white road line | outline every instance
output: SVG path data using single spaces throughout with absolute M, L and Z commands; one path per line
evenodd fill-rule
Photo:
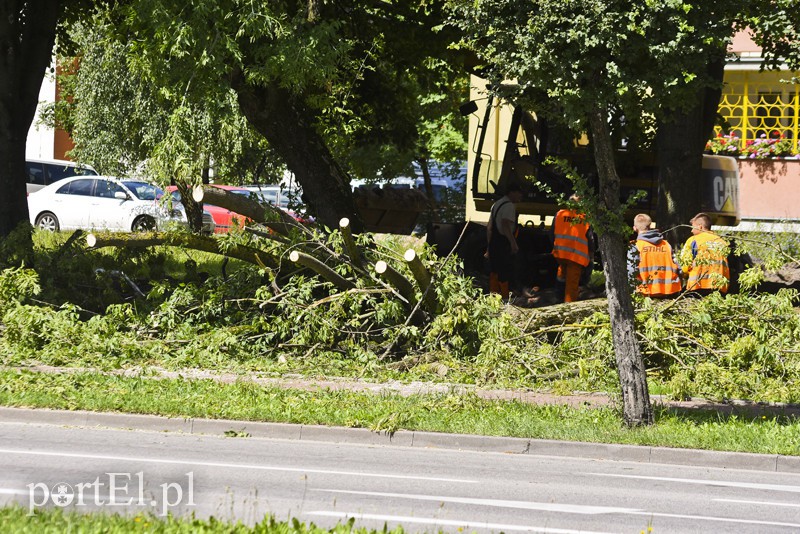
M 791 507 L 800 508 L 800 504 L 787 503 L 760 501 L 741 500 L 720 498 L 717 498 L 713 501 L 722 502 L 736 503 L 747 504 L 753 504 L 757 505 Z
M 644 512 L 639 509 L 614 507 L 590 506 L 567 504 L 504 500 L 445 496 L 378 492 L 329 489 L 319 489 L 313 491 L 318 491 L 334 493 L 389 497 L 429 501 L 489 506 L 508 508 L 547 511 L 565 513 L 594 515 L 603 514 Z
M 800 529 L 800 524 L 757 520 L 753 519 L 741 519 L 711 516 L 663 513 L 646 511 L 638 509 L 546 503 L 469 498 L 442 496 L 361 491 L 322 489 L 315 491 L 321 491 L 333 493 L 362 495 L 442 502 L 450 502 L 466 504 L 547 511 L 559 513 L 586 514 L 616 514 L 685 519 L 696 521 L 706 521 L 788 527 Z
M 338 518 L 342 520 L 353 518 L 360 520 L 394 521 L 402 525 L 411 524 L 423 524 L 438 527 L 452 527 L 479 528 L 500 531 L 515 531 L 532 532 L 546 534 L 608 534 L 600 532 L 581 530 L 531 526 L 461 520 L 449 520 L 434 518 L 403 516 L 323 511 L 303 512 L 304 515 Z
M 595 476 L 619 478 L 635 479 L 672 482 L 686 484 L 705 485 L 719 487 L 727 487 L 764 490 L 800 493 L 800 486 L 795 486 L 755 483 L 712 480 L 675 478 L 662 477 L 599 473 L 584 473 Z
M 8 488 L 0 488 L 0 495 L 13 495 L 30 496 L 30 490 L 20 490 Z
M 731 518 L 710 516 L 705 516 L 663 513 L 649 512 L 631 512 L 631 515 L 638 515 L 650 517 L 659 517 L 685 519 L 689 519 L 693 521 L 699 520 L 708 521 L 723 522 L 743 524 L 789 527 L 795 529 L 800 529 L 800 523 L 790 523 Z
M 10 454 L 55 457 L 138 462 L 223 468 L 302 473 L 337 475 L 359 477 L 416 480 L 436 482 L 450 482 L 466 484 L 476 484 L 478 480 L 418 476 L 346 471 L 298 468 L 245 464 L 224 463 L 169 459 L 85 454 L 60 452 L 36 451 L 5 449 L 0 449 L 0 454 Z

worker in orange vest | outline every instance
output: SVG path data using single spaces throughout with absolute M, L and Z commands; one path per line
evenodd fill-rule
M 514 256 L 519 250 L 515 235 L 517 220 L 515 205 L 521 201 L 523 197 L 522 188 L 517 184 L 511 184 L 507 189 L 507 193 L 493 204 L 487 226 L 487 239 L 488 247 L 485 255 L 489 260 L 490 267 L 489 280 L 489 292 L 500 294 L 503 300 L 508 300 L 510 292 L 509 285 L 514 273 Z
M 590 253 L 589 237 L 590 226 L 585 219 L 585 215 L 574 210 L 565 208 L 558 211 L 554 218 L 553 225 L 553 236 L 554 240 L 552 253 L 558 264 L 557 280 L 565 285 L 564 296 L 564 302 L 573 302 L 578 300 L 580 279 L 583 269 L 589 265 L 591 260 Z M 579 195 L 571 195 L 570 200 L 577 203 L 580 199 Z
M 699 213 L 690 220 L 692 227 L 692 236 L 685 244 L 681 252 L 680 259 L 681 265 L 687 276 L 686 291 L 694 291 L 702 295 L 717 291 L 726 294 L 730 278 L 730 273 L 727 258 L 729 246 L 725 240 L 711 231 L 711 217 L 704 213 Z
M 632 264 L 636 291 L 650 297 L 661 298 L 677 296 L 681 292 L 682 286 L 680 276 L 680 270 L 673 257 L 671 245 L 666 241 L 658 230 L 650 228 L 652 220 L 648 214 L 637 214 L 634 218 L 633 228 L 637 235 L 629 256 L 633 260 Z

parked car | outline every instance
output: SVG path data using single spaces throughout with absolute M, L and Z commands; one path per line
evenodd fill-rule
M 67 177 L 78 176 L 90 176 L 99 174 L 93 168 L 87 165 L 80 165 L 72 161 L 60 160 L 50 160 L 26 159 L 26 189 L 29 194 L 44 188 L 44 187 Z
M 166 228 L 171 224 L 186 226 L 188 220 L 182 205 L 176 203 L 170 209 L 159 201 L 165 192 L 154 185 L 140 180 L 121 180 L 113 177 L 101 176 L 83 177 L 78 176 L 58 181 L 27 196 L 31 223 L 41 229 L 53 231 L 73 229 L 105 229 L 117 231 L 146 231 Z M 213 231 L 211 215 L 206 218 L 209 233 Z

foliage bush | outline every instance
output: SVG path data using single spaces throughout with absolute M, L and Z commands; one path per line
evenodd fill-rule
M 366 377 L 373 379 L 399 378 L 544 388 L 559 392 L 618 390 L 608 314 L 599 312 L 578 323 L 541 327 L 528 314 L 514 319 L 497 296 L 482 295 L 454 258 L 438 258 L 423 244 L 417 249 L 436 279 L 435 288 L 441 309 L 428 324 L 408 321 L 409 311 L 387 289 L 363 284 L 344 292 L 308 273 L 261 269 L 230 261 L 225 269 L 206 258 L 163 249 L 142 253 L 116 251 L 106 254 L 63 243 L 63 238 L 56 243 L 38 243 L 36 269 L 11 267 L 0 272 L 0 357 L 5 365 L 53 365 L 109 369 L 156 366 L 171 369 L 197 368 Z M 797 311 L 798 292 L 784 289 L 776 294 L 742 294 L 663 302 L 637 299 L 637 328 L 652 384 L 674 398 L 744 399 L 791 402 L 800 401 L 800 316 Z M 98 267 L 122 269 L 148 294 L 138 299 L 129 286 L 95 272 Z M 389 241 L 372 247 L 387 260 L 398 259 L 405 243 Z M 336 252 L 343 244 L 335 232 L 321 242 Z M 153 272 L 160 272 L 161 280 L 149 280 Z

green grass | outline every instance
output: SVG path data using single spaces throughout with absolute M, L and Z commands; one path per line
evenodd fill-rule
M 0 508 L 0 523 L 4 532 L 23 534 L 99 533 L 108 534 L 149 533 L 178 534 L 215 533 L 237 534 L 256 533 L 292 534 L 345 533 L 355 532 L 365 534 L 379 532 L 374 530 L 352 528 L 352 522 L 343 523 L 332 529 L 325 529 L 318 527 L 313 523 L 307 524 L 295 520 L 289 521 L 278 521 L 271 517 L 267 517 L 252 527 L 239 523 L 229 523 L 212 518 L 205 520 L 192 518 L 158 517 L 143 514 L 127 516 L 98 513 L 85 514 L 57 509 L 39 509 L 29 516 L 27 509 L 17 506 Z M 388 532 L 399 534 L 403 532 L 401 527 Z
M 791 455 L 800 455 L 800 419 L 765 415 L 757 418 L 660 408 L 656 414 L 657 425 L 645 428 L 628 429 L 622 425 L 619 412 L 608 408 L 596 409 L 533 405 L 516 401 L 491 401 L 469 394 L 414 395 L 409 397 L 397 395 L 323 390 L 312 392 L 263 386 L 250 382 L 223 384 L 212 380 L 156 379 L 111 376 L 89 373 L 62 375 L 7 370 L 0 372 L 0 405 L 75 410 L 110 411 L 171 416 L 211 418 L 359 427 L 391 432 L 399 429 L 591 442 L 613 443 Z

